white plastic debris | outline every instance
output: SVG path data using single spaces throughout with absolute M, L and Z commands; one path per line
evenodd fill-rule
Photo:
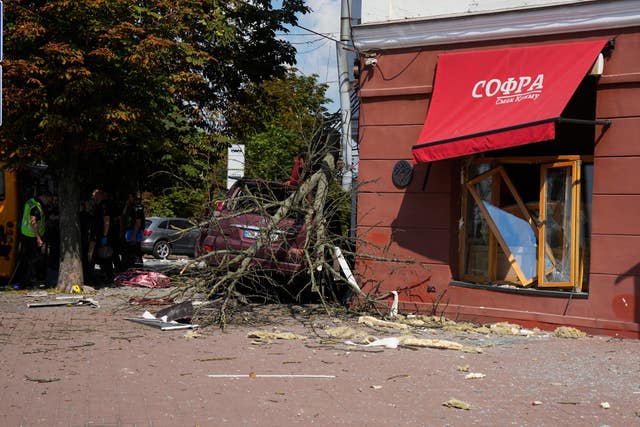
M 481 379 L 486 377 L 486 375 L 481 373 L 468 373 L 465 377 L 465 379 Z
M 156 316 L 149 312 L 150 311 L 146 311 L 142 314 L 142 318 L 147 319 L 156 319 Z
M 369 347 L 377 347 L 382 346 L 388 348 L 394 349 L 398 347 L 400 343 L 400 338 L 396 337 L 386 337 L 388 338 L 377 339 L 367 344 L 358 344 L 351 341 L 346 341 L 345 344 L 350 345 Z
M 393 295 L 393 301 L 390 310 L 389 317 L 393 318 L 397 317 L 398 313 L 398 292 L 396 291 L 390 291 Z
M 167 322 L 167 316 L 163 316 L 159 319 L 153 314 L 146 310 L 141 317 L 135 318 L 124 318 L 126 320 L 142 324 L 149 326 L 156 327 L 164 331 L 172 330 L 189 329 L 197 329 L 200 325 L 192 324 L 186 324 L 177 322 L 174 320 Z

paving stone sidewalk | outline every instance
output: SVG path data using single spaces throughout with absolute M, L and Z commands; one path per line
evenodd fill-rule
M 27 308 L 28 303 L 50 297 L 28 297 L 26 292 L 0 292 L 0 369 L 4 377 L 0 388 L 0 426 L 287 426 L 291 425 L 350 426 L 640 426 L 640 342 L 606 337 L 563 339 L 547 334 L 531 337 L 420 329 L 412 330 L 419 337 L 446 339 L 482 348 L 483 354 L 431 349 L 351 347 L 338 340 L 328 341 L 325 331 L 339 325 L 356 326 L 356 318 L 332 319 L 313 307 L 272 308 L 272 315 L 262 323 L 232 325 L 224 332 L 214 327 L 201 328 L 195 338 L 185 330 L 165 331 L 122 320 L 126 317 L 139 316 L 145 308 L 127 303 L 132 296 L 141 295 L 147 290 L 110 288 L 91 295 L 101 306 Z M 310 337 L 305 340 L 256 341 L 246 335 L 255 330 L 292 332 Z M 442 403 L 453 398 L 470 404 L 469 410 L 446 407 Z M 485 378 L 465 379 L 468 373 L 482 373 Z M 250 321 L 257 313 L 249 311 L 241 316 Z M 371 335 L 395 335 L 370 329 Z M 212 377 L 208 375 L 235 375 L 239 378 Z M 155 291 L 154 296 L 161 296 L 170 290 Z M 327 378 L 305 378 L 310 375 L 323 375 Z

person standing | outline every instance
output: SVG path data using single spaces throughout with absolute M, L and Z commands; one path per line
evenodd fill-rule
M 83 270 L 83 275 L 86 282 L 90 281 L 93 273 L 91 263 L 90 265 L 91 254 L 93 250 L 90 245 L 93 222 L 93 218 L 87 206 L 87 202 L 81 201 L 79 206 L 79 210 L 78 214 L 81 240 L 81 255 Z
M 47 286 L 54 287 L 57 283 L 59 271 L 60 257 L 60 225 L 59 202 L 57 195 L 53 194 L 51 203 L 45 209 L 45 213 L 46 219 L 45 223 L 46 245 L 46 262 L 47 266 L 46 273 Z
M 44 262 L 46 250 L 44 237 L 46 220 L 44 207 L 50 205 L 52 201 L 52 197 L 50 193 L 44 191 L 34 198 L 30 198 L 25 204 L 21 221 L 21 253 L 20 262 L 22 270 L 21 279 L 21 286 L 29 289 L 32 285 L 33 280 L 43 276 L 44 274 L 46 263 Z
M 112 226 L 112 210 L 108 202 L 108 195 L 103 189 L 95 189 L 92 194 L 94 202 L 94 215 L 93 240 L 95 242 L 94 261 L 99 265 L 101 272 L 101 280 L 102 284 L 109 284 L 113 278 L 113 250 L 109 240 L 110 231 Z
M 121 216 L 123 209 L 124 202 L 116 194 L 114 198 L 112 194 L 108 194 L 108 206 L 110 210 L 110 216 L 111 220 L 108 237 L 109 243 L 113 250 L 112 261 L 116 273 L 119 273 L 127 269 L 126 263 L 127 249 L 126 243 L 123 237 L 124 233 Z
M 144 208 L 140 198 L 133 193 L 129 193 L 127 199 L 121 218 L 122 224 L 122 230 L 124 230 L 124 238 L 127 248 L 125 257 L 126 261 L 125 268 L 135 267 L 142 267 L 142 257 L 141 242 L 143 235 L 145 219 Z

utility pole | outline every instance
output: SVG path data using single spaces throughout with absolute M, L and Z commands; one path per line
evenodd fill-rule
M 342 181 L 342 186 L 343 190 L 348 191 L 352 188 L 353 173 L 352 150 L 351 125 L 351 112 L 350 89 L 348 62 L 348 52 L 347 48 L 351 46 L 350 23 L 350 0 L 341 0 L 341 11 L 340 42 L 336 42 L 337 61 L 339 76 L 339 86 L 341 117 L 341 138 L 342 158 L 344 163 Z

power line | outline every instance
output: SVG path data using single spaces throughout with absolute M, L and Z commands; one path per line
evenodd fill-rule
M 277 32 L 276 35 L 279 36 L 285 36 L 283 37 L 292 36 L 301 36 L 308 37 L 311 35 L 307 33 L 293 33 Z M 334 35 L 338 33 L 319 33 L 323 36 L 336 36 Z
M 343 49 L 345 49 L 356 53 L 360 53 L 359 51 L 351 47 L 347 44 L 343 42 L 332 37 L 330 37 L 322 33 L 320 33 L 310 29 L 298 24 L 294 24 L 294 26 L 295 26 L 309 32 L 325 38 L 329 40 L 333 41 L 341 45 Z
M 313 52 L 322 48 L 326 46 L 328 42 L 328 40 L 324 40 L 323 43 L 310 49 L 303 52 L 298 51 L 297 53 L 301 55 L 307 54 Z
M 288 42 L 292 45 L 309 45 L 320 42 L 325 42 L 327 41 L 323 38 L 318 38 L 311 40 L 307 41 L 295 42 Z

